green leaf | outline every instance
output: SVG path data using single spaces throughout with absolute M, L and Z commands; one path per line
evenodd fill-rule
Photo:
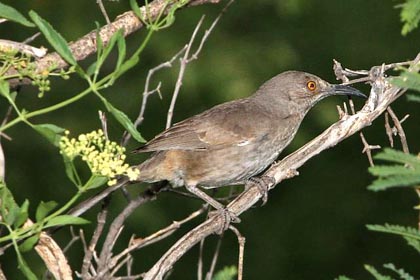
M 138 5 L 136 0 L 131 0 L 129 1 L 130 5 L 130 6 L 133 11 L 137 17 L 141 20 L 142 20 L 142 16 L 141 11 Z
M 27 19 L 18 11 L 12 7 L 4 4 L 0 2 L 0 18 L 9 19 L 7 20 L 13 21 L 28 27 L 35 27 L 35 25 Z
M 96 188 L 101 186 L 105 184 L 108 180 L 108 178 L 103 176 L 93 176 L 86 184 L 85 186 L 87 190 Z
M 405 3 L 401 4 L 395 7 L 401 8 L 400 18 L 403 23 L 402 32 L 401 30 L 402 35 L 406 35 L 417 27 L 420 20 L 420 2 L 416 0 L 406 0 Z
M 19 253 L 18 260 L 18 267 L 19 269 L 24 275 L 28 280 L 37 280 L 38 278 L 36 276 L 29 267 L 28 265 L 21 255 Z
M 17 203 L 16 203 L 12 194 L 4 182 L 0 180 L 0 208 L 1 218 L 2 216 L 7 224 L 11 225 L 15 221 L 15 217 L 18 216 L 20 209 Z M 7 218 L 10 212 L 14 213 L 11 217 Z M 12 221 L 13 222 L 9 223 L 8 219 L 11 219 Z
M 73 163 L 67 156 L 63 155 L 63 160 L 65 168 L 65 172 L 67 176 L 70 180 L 76 187 L 80 187 L 78 182 L 77 179 L 77 175 L 76 170 Z
M 58 204 L 58 203 L 54 201 L 50 201 L 46 202 L 41 201 L 36 210 L 36 215 L 35 215 L 37 223 L 43 220 Z
M 117 37 L 117 39 L 118 57 L 116 67 L 117 72 L 118 70 L 121 66 L 126 56 L 126 45 L 122 30 L 121 30 L 120 34 L 121 35 Z
M 26 198 L 24 202 L 22 205 L 19 209 L 19 213 L 17 215 L 13 225 L 14 225 L 15 228 L 18 228 L 25 223 L 28 218 L 28 214 L 29 202 Z
M 5 210 L 5 215 L 3 215 L 4 220 L 6 224 L 11 225 L 15 223 L 20 212 L 20 207 L 17 206 L 17 203 L 16 205 L 9 207 L 6 212 Z
M 420 96 L 413 94 L 407 94 L 406 96 L 408 101 L 415 102 L 416 102 L 420 103 Z
M 377 154 L 374 158 L 377 159 L 405 164 L 409 164 L 414 166 L 416 167 L 420 167 L 420 160 L 417 156 L 409 154 L 407 154 L 401 151 L 394 150 L 389 148 L 385 148 L 382 152 Z
M 400 279 L 407 280 L 415 280 L 415 278 L 408 273 L 401 269 L 396 268 L 394 264 L 390 263 L 388 264 L 384 264 L 384 267 L 393 271 L 399 275 Z
M 118 31 L 114 33 L 108 42 L 108 43 L 105 47 L 103 52 L 100 58 L 99 59 L 101 65 L 107 58 L 114 47 L 116 42 L 117 42 L 118 38 L 122 36 L 122 31 L 120 28 Z
M 9 83 L 4 80 L 0 79 L 0 94 L 7 98 L 9 101 L 10 99 L 10 87 Z
M 54 146 L 58 147 L 62 134 L 65 130 L 66 129 L 57 126 L 53 124 L 41 124 L 37 125 L 33 125 L 32 127 L 38 132 L 50 141 Z
M 369 230 L 393 234 L 404 236 L 420 240 L 420 232 L 418 229 L 410 227 L 405 227 L 400 225 L 396 225 L 386 224 L 384 225 L 366 225 L 366 226 Z
M 369 171 L 372 175 L 379 176 L 403 175 L 411 175 L 416 174 L 420 175 L 420 171 L 414 170 L 409 168 L 402 165 L 391 165 L 387 166 L 381 165 L 376 165 L 378 166 L 369 167 Z
M 76 65 L 77 63 L 71 51 L 70 50 L 66 41 L 47 21 L 42 18 L 34 11 L 30 11 L 29 14 L 31 18 L 35 23 L 48 41 L 53 47 L 62 57 L 67 62 L 72 65 Z
M 226 266 L 221 270 L 216 273 L 212 279 L 213 280 L 232 280 L 236 279 L 237 272 L 237 268 L 234 266 Z
M 107 109 L 116 119 L 132 136 L 135 139 L 139 142 L 142 143 L 146 142 L 144 138 L 141 135 L 136 129 L 134 125 L 125 113 L 121 111 L 116 108 L 104 98 L 101 95 L 101 99 Z
M 136 65 L 137 65 L 140 59 L 138 56 L 132 56 L 132 57 L 124 62 L 120 67 L 118 72 L 114 75 L 113 80 L 115 80 L 122 75 L 127 71 L 134 67 Z
M 385 224 L 384 226 L 380 225 L 367 225 L 367 228 L 372 231 L 382 232 L 397 235 L 404 238 L 408 243 L 411 246 L 419 252 L 420 252 L 420 232 L 418 229 L 410 227 L 405 227 L 398 225 L 393 225 Z
M 414 239 L 409 237 L 403 236 L 403 238 L 408 242 L 406 243 L 417 251 L 417 253 L 420 253 L 420 240 Z
M 378 280 L 392 280 L 394 279 L 389 276 L 380 274 L 373 266 L 368 265 L 364 265 L 365 269 L 373 276 Z
M 420 74 L 416 72 L 411 72 L 406 69 L 403 69 L 399 76 L 391 78 L 391 83 L 399 87 L 404 88 L 420 91 Z
M 368 189 L 372 191 L 380 191 L 385 190 L 392 187 L 409 187 L 418 184 L 420 184 L 420 177 L 417 173 L 412 175 L 399 175 L 391 176 L 384 178 L 376 179 L 373 183 L 368 186 Z
M 39 234 L 37 234 L 35 235 L 30 237 L 26 239 L 23 243 L 19 245 L 19 251 L 22 252 L 27 252 L 33 249 L 33 248 L 37 243 L 39 239 Z
M 50 219 L 46 224 L 45 226 L 46 228 L 50 227 L 68 225 L 78 225 L 91 223 L 89 221 L 83 218 L 70 215 L 61 215 Z

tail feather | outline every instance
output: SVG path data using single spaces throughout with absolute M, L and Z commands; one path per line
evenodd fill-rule
M 138 181 L 151 183 L 161 181 L 168 180 L 169 182 L 170 178 L 165 178 L 166 173 L 163 166 L 164 165 L 165 157 L 165 152 L 156 152 L 148 159 L 139 165 L 138 168 L 140 170 L 140 174 L 138 178 Z

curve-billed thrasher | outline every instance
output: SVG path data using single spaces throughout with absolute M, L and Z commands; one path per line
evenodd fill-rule
M 221 104 L 176 124 L 159 135 L 134 152 L 155 152 L 150 158 L 138 166 L 140 173 L 138 180 L 145 182 L 169 181 L 175 186 L 185 186 L 189 191 L 201 198 L 217 209 L 223 209 L 222 205 L 213 199 L 197 187 L 214 188 L 226 185 L 244 184 L 252 177 L 257 175 L 265 169 L 277 158 L 279 154 L 293 139 L 305 115 L 317 102 L 326 97 L 334 95 L 351 95 L 365 97 L 362 93 L 352 87 L 343 85 L 333 85 L 312 74 L 295 71 L 288 71 L 275 76 L 260 87 L 255 94 L 249 97 Z

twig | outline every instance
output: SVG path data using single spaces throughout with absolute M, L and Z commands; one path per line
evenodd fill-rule
M 172 118 L 176 101 L 181 87 L 182 86 L 182 82 L 187 64 L 188 64 L 188 56 L 189 56 L 192 45 L 204 19 L 204 14 L 200 19 L 195 28 L 185 51 L 183 58 L 180 59 L 180 65 L 179 72 L 176 83 L 174 91 L 168 111 L 167 116 L 166 128 L 169 128 L 171 126 Z
M 205 239 L 203 239 L 200 241 L 199 248 L 199 254 L 197 268 L 197 280 L 202 280 L 203 276 L 203 257 L 204 247 Z
M 343 81 L 343 84 L 350 84 L 358 82 L 364 82 L 370 80 L 370 76 L 364 71 L 355 71 L 347 69 L 343 69 L 342 65 L 338 61 L 334 60 L 334 64 L 333 68 L 337 78 L 338 79 Z M 370 145 L 367 141 L 362 131 L 359 135 L 362 141 L 364 147 L 361 153 L 366 153 L 370 166 L 374 166 L 372 155 L 371 151 L 375 149 L 379 149 L 382 147 L 379 145 Z M 354 103 L 351 97 L 349 95 L 349 103 L 351 112 L 353 115 L 356 114 Z M 361 75 L 363 74 L 369 76 L 356 79 L 350 81 L 346 75 L 350 75 L 352 76 L 357 75 Z M 340 121 L 344 116 L 339 110 Z M 347 108 L 345 107 L 346 115 L 347 113 Z
M 144 203 L 151 200 L 156 195 L 153 193 L 151 193 L 147 195 L 142 194 L 138 196 L 138 197 L 130 202 L 124 209 L 114 220 L 110 226 L 110 228 L 103 244 L 101 252 L 99 256 L 98 267 L 98 279 L 102 279 L 109 274 L 109 269 L 113 267 L 108 264 L 112 256 L 112 250 L 118 237 L 123 229 L 123 225 L 125 221 L 128 217 L 135 209 Z
M 7 280 L 7 278 L 5 276 L 1 267 L 1 264 L 0 267 L 0 280 Z
M 8 40 L 0 39 L 0 50 L 14 50 L 24 54 L 27 54 L 34 57 L 39 58 L 45 57 L 47 53 L 47 49 L 42 47 L 41 48 L 37 48 L 26 44 L 12 41 Z
M 104 6 L 102 0 L 98 0 L 96 1 L 105 19 L 107 24 L 111 24 L 111 22 Z
M 102 130 L 103 130 L 105 138 L 108 140 L 109 139 L 108 135 L 107 122 L 106 114 L 100 110 L 98 112 L 100 121 L 101 121 Z
M 70 226 L 71 239 L 65 247 L 64 246 L 63 252 L 65 253 L 70 249 L 73 244 L 79 240 L 80 240 L 80 236 L 79 236 L 74 233 L 74 229 L 73 226 Z
M 401 141 L 402 147 L 404 153 L 409 153 L 409 150 L 407 141 L 405 133 L 401 123 L 402 122 L 407 119 L 407 116 L 405 117 L 400 121 L 390 106 L 387 109 L 387 111 L 392 119 L 396 129 Z
M 368 143 L 365 138 L 363 134 L 364 133 L 359 133 L 360 136 L 364 147 L 362 151 L 362 153 L 366 153 L 367 156 L 369 161 L 370 166 L 374 166 L 374 164 L 372 156 L 371 151 L 375 149 L 379 149 L 382 147 L 379 145 L 372 145 L 368 144 Z
M 172 97 L 169 109 L 168 108 L 166 127 L 167 129 L 171 126 L 174 109 L 177 98 L 179 94 L 180 89 L 182 85 L 182 81 L 185 73 L 186 66 L 192 61 L 198 58 L 198 56 L 202 49 L 209 36 L 223 15 L 234 1 L 235 0 L 230 0 L 221 11 L 214 21 L 212 23 L 210 27 L 205 32 L 202 38 L 198 47 L 191 57 L 189 57 L 190 52 L 196 36 L 199 30 L 204 19 L 204 16 L 202 16 L 195 28 L 185 51 L 183 58 L 180 59 L 180 66 L 178 76 L 175 87 Z
M 131 241 L 129 247 L 125 249 L 120 253 L 114 257 L 109 262 L 110 266 L 115 265 L 121 258 L 135 250 L 148 246 L 157 242 L 167 237 L 173 233 L 177 230 L 184 224 L 204 213 L 207 207 L 203 207 L 198 210 L 192 213 L 187 217 L 179 221 L 174 221 L 171 225 L 156 232 L 144 238 L 135 239 Z
M 149 89 L 152 76 L 157 72 L 164 68 L 168 68 L 173 66 L 173 62 L 187 49 L 187 44 L 179 51 L 169 60 L 160 64 L 153 68 L 149 70 L 146 79 L 144 90 L 142 94 L 142 99 L 141 108 L 139 114 L 134 123 L 134 125 L 136 128 L 141 125 L 144 119 L 144 115 L 147 104 L 148 99 L 152 94 L 157 93 L 161 96 L 160 90 L 161 82 L 159 82 L 155 89 Z M 122 138 L 121 145 L 126 146 L 128 142 L 131 137 L 131 134 L 125 131 Z
M 11 115 L 13 110 L 13 106 L 11 105 L 8 106 L 8 107 L 5 115 L 0 126 L 4 126 L 8 121 Z M 12 140 L 12 138 L 6 134 L 2 132 L 0 132 L 0 142 L 2 137 L 10 141 Z
M 221 244 L 223 239 L 223 235 L 220 235 L 217 242 L 215 252 L 214 252 L 210 268 L 206 276 L 205 280 L 211 280 L 213 277 L 214 272 L 218 258 L 220 251 Z
M 35 250 L 42 259 L 48 269 L 54 277 L 55 279 L 64 280 L 68 280 L 72 279 L 72 271 L 62 250 L 55 241 L 55 240 L 46 233 L 41 231 L 38 243 L 35 247 Z M 33 225 L 33 222 L 29 219 L 25 222 L 24 227 L 27 227 Z
M 394 147 L 393 133 L 393 129 L 391 127 L 389 123 L 389 116 L 388 112 L 385 112 L 385 130 L 388 137 L 389 142 L 391 147 Z
M 76 216 L 80 216 L 81 215 L 99 203 L 106 197 L 123 186 L 127 185 L 128 181 L 128 179 L 122 179 L 115 185 L 108 187 L 96 195 L 87 199 L 87 200 L 83 201 L 68 211 L 68 215 Z
M 124 37 L 138 30 L 144 26 L 141 20 L 132 11 L 128 11 L 119 16 L 112 22 L 104 26 L 99 29 L 99 34 L 105 46 L 106 46 L 113 35 L 119 30 L 123 30 Z M 83 60 L 90 55 L 96 52 L 97 50 L 96 38 L 98 31 L 95 29 L 74 42 L 70 43 L 69 47 L 74 56 L 77 61 Z M 35 62 L 37 71 L 40 72 L 53 66 L 58 70 L 68 67 L 68 63 L 55 52 L 46 55 Z M 171 5 L 178 0 L 175 0 L 163 0 L 155 0 L 149 4 L 147 8 L 148 14 L 153 20 L 161 13 L 162 9 Z M 208 3 L 219 3 L 221 0 L 189 0 L 187 5 L 183 7 L 188 7 L 200 5 Z M 32 82 L 28 79 L 13 79 L 8 81 L 12 88 L 23 84 L 29 84 Z M 16 70 L 12 69 L 5 74 L 10 75 L 16 73 Z M 139 8 L 145 17 L 146 7 Z M 166 13 L 167 9 L 163 12 Z
M 89 246 L 86 248 L 85 253 L 82 264 L 81 275 L 83 279 L 89 279 L 90 275 L 89 274 L 89 270 L 92 265 L 92 258 L 99 239 L 103 231 L 106 221 L 108 210 L 109 199 L 105 199 L 102 208 L 97 217 L 97 224 L 90 242 Z
M 237 280 L 242 280 L 243 276 L 243 265 L 244 255 L 245 237 L 241 234 L 237 228 L 231 225 L 229 228 L 230 229 L 234 232 L 237 237 L 238 241 L 239 248 L 238 261 L 238 275 Z
M 24 44 L 28 44 L 35 40 L 35 39 L 41 35 L 41 32 L 38 32 L 33 35 L 29 37 L 23 41 L 21 42 Z

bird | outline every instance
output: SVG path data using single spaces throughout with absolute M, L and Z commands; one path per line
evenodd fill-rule
M 202 190 L 224 186 L 245 184 L 262 172 L 277 159 L 279 155 L 289 144 L 295 136 L 302 121 L 309 110 L 322 99 L 335 95 L 366 97 L 363 93 L 356 89 L 347 85 L 331 84 L 315 75 L 298 71 L 286 71 L 275 76 L 263 84 L 255 93 L 248 97 L 223 103 L 175 124 L 158 135 L 144 145 L 132 152 L 138 153 L 153 152 L 149 159 L 138 165 L 139 173 L 137 181 L 151 183 L 163 181 L 169 181 L 173 187 L 185 186 L 188 191 L 197 196 L 219 211 L 225 207 Z

